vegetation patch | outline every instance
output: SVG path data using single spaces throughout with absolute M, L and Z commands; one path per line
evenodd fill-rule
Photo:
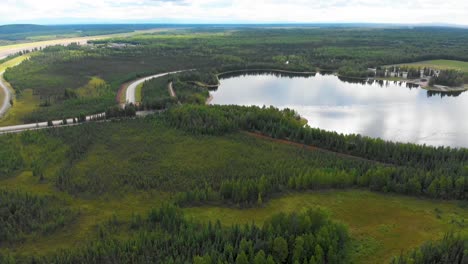
M 342 225 L 332 221 L 322 212 L 318 210 L 310 210 L 298 213 L 284 214 L 278 214 L 265 221 L 263 229 L 253 225 L 225 227 L 219 223 L 213 224 L 200 223 L 184 219 L 181 211 L 174 207 L 165 205 L 160 209 L 151 211 L 147 217 L 137 215 L 133 217 L 130 224 L 119 222 L 118 218 L 113 218 L 106 224 L 101 226 L 98 237 L 82 248 L 65 250 L 49 257 L 36 258 L 35 263 L 75 263 L 85 259 L 87 263 L 100 263 L 104 262 L 121 263 L 135 262 L 176 263 L 211 263 L 212 261 L 234 263 L 251 263 L 253 259 L 261 263 L 307 262 L 320 263 L 324 262 L 333 263 L 340 263 L 347 262 L 347 252 L 346 248 L 349 240 L 346 228 Z M 113 234 L 120 229 L 127 229 L 135 234 L 125 241 L 120 240 Z M 0 256 L 0 260 L 5 259 Z
M 403 65 L 419 68 L 432 68 L 441 70 L 445 70 L 449 69 L 456 70 L 463 72 L 468 73 L 468 62 L 464 61 L 448 60 L 431 60 L 429 61 L 424 61 L 405 64 Z
M 15 242 L 22 240 L 31 235 L 42 235 L 49 234 L 58 228 L 63 227 L 74 218 L 74 214 L 68 209 L 65 204 L 53 197 L 47 196 L 38 196 L 20 192 L 10 191 L 3 189 L 0 192 L 0 245 Z
M 39 109 L 40 101 L 38 97 L 34 95 L 32 89 L 28 89 L 22 92 L 21 96 L 16 96 L 13 102 L 13 106 L 8 111 L 5 116 L 0 119 L 0 125 L 5 126 L 16 125 L 25 123 L 29 114 L 33 112 L 37 109 Z M 34 120 L 31 122 L 35 122 L 40 120 Z
M 296 212 L 306 209 L 319 207 L 329 212 L 333 218 L 347 225 L 354 240 L 352 255 L 354 260 L 358 263 L 380 263 L 391 260 L 393 256 L 399 255 L 401 251 L 406 251 L 418 247 L 427 240 L 436 240 L 441 238 L 445 232 L 453 231 L 468 234 L 468 227 L 465 223 L 468 217 L 468 211 L 458 206 L 457 202 L 449 202 L 419 199 L 402 196 L 377 194 L 358 190 L 350 191 L 330 191 L 307 193 L 292 193 L 280 198 L 273 199 L 260 208 L 244 209 L 238 209 L 223 207 L 211 207 L 207 206 L 187 208 L 183 210 L 188 217 L 204 221 L 214 221 L 219 220 L 225 225 L 249 223 L 254 222 L 261 226 L 266 219 L 277 212 Z

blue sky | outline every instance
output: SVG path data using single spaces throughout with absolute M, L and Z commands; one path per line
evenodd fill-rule
M 340 23 L 351 22 L 386 23 L 439 23 L 468 25 L 468 0 L 446 0 L 442 1 L 428 0 L 423 1 L 381 0 L 292 0 L 288 1 L 270 0 L 122 0 L 1 0 L 0 7 L 0 24 L 29 23 L 51 24 L 90 23 L 236 23 Z

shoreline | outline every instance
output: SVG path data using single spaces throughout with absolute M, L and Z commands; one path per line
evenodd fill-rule
M 277 69 L 262 69 L 258 68 L 256 69 L 242 69 L 229 71 L 223 72 L 216 74 L 217 77 L 228 74 L 232 73 L 243 72 L 259 72 L 257 71 L 271 72 L 286 73 L 295 74 L 312 75 L 317 73 L 316 71 L 314 72 L 309 72 L 307 71 L 303 72 L 297 71 L 293 71 Z
M 454 92 L 464 92 L 468 90 L 468 85 L 466 85 L 463 87 L 454 87 L 442 86 L 439 85 L 435 86 L 421 86 L 421 88 L 427 90 L 427 91 L 438 92 L 443 92 L 447 93 Z

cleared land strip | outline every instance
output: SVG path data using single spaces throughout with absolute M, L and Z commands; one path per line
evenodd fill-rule
M 171 30 L 166 28 L 158 28 L 160 29 L 140 30 L 127 33 L 121 33 L 104 35 L 81 37 L 68 38 L 62 39 L 50 40 L 35 42 L 16 44 L 4 46 L 0 46 L 0 59 L 2 59 L 22 51 L 30 51 L 35 49 L 44 48 L 49 46 L 60 45 L 68 45 L 72 43 L 87 44 L 88 41 L 94 40 L 98 40 L 116 37 L 123 37 L 130 36 L 135 34 L 144 33 L 148 33 Z

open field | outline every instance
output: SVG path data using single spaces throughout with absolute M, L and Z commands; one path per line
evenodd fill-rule
M 1 64 L 0 65 L 0 72 L 2 72 L 6 70 L 8 68 L 15 66 L 19 64 L 30 57 L 30 54 L 26 55 L 23 55 L 12 59 L 8 61 Z
M 402 66 L 406 65 L 416 67 L 422 67 L 420 68 L 429 67 L 439 69 L 451 69 L 458 70 L 463 72 L 468 73 L 468 62 L 463 61 L 449 60 L 431 60 L 427 61 L 423 61 L 411 63 L 397 64 Z
M 237 209 L 225 207 L 215 207 L 205 206 L 188 208 L 184 209 L 187 217 L 205 221 L 215 221 L 219 219 L 223 225 L 242 224 L 254 222 L 261 225 L 263 221 L 275 213 L 282 212 L 295 212 L 310 208 L 320 207 L 325 209 L 331 214 L 332 218 L 340 221 L 348 225 L 355 242 L 353 253 L 356 263 L 381 263 L 404 251 L 414 248 L 426 241 L 439 239 L 446 232 L 452 230 L 468 233 L 468 227 L 465 222 L 468 218 L 468 209 L 460 207 L 457 202 L 438 201 L 372 193 L 367 191 L 352 190 L 350 191 L 326 191 L 307 193 L 292 193 L 280 198 L 273 199 L 261 208 L 243 209 Z

